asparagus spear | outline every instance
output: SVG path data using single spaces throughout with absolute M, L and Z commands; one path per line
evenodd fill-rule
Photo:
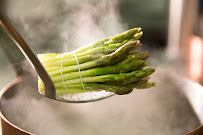
M 143 32 L 141 30 L 140 32 L 133 35 L 130 39 L 126 39 L 121 42 L 123 43 L 127 43 L 132 41 L 139 40 L 143 34 Z
M 128 39 L 132 37 L 132 36 L 141 31 L 141 28 L 133 28 L 135 29 L 131 29 L 123 33 L 119 34 L 116 35 L 111 38 L 107 41 L 105 43 L 109 44 L 121 42 L 126 39 Z
M 145 89 L 150 88 L 156 86 L 156 83 L 154 82 L 145 82 L 147 83 L 143 83 L 138 85 L 132 84 L 128 84 L 132 86 L 130 87 L 133 87 L 137 89 Z

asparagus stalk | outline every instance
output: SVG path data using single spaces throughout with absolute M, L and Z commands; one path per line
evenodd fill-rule
M 138 84 L 140 85 L 130 84 L 132 88 L 133 87 L 137 89 L 145 89 L 150 88 L 156 86 L 156 83 L 154 82 L 145 82 L 147 83 Z
M 126 39 L 121 42 L 123 43 L 127 43 L 132 41 L 139 40 L 143 34 L 143 32 L 141 30 L 140 32 L 133 35 L 130 39 Z
M 128 39 L 132 37 L 132 36 L 141 31 L 141 28 L 133 28 L 135 29 L 131 29 L 123 33 L 119 34 L 116 35 L 111 38 L 107 41 L 105 43 L 109 44 L 121 42 L 126 39 Z
M 144 70 L 143 69 L 140 73 L 139 70 L 133 72 L 137 72 L 138 73 L 134 76 L 132 76 L 126 79 L 121 81 L 120 83 L 119 81 L 119 85 L 126 85 L 131 84 L 138 81 L 142 80 L 143 82 L 149 79 L 150 78 L 144 79 L 142 78 L 145 78 L 152 74 L 155 70 L 156 69 L 150 68 Z M 109 83 L 114 85 L 118 85 L 118 82 L 107 82 L 109 85 Z

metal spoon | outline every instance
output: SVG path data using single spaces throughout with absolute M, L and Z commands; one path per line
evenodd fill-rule
M 109 93 L 104 96 L 104 95 L 99 96 L 95 97 L 97 98 L 91 97 L 88 99 L 83 100 L 79 99 L 75 100 L 69 99 L 65 99 L 57 97 L 56 94 L 55 87 L 53 82 L 43 66 L 35 54 L 32 50 L 26 43 L 23 39 L 18 33 L 14 27 L 13 27 L 9 21 L 8 17 L 2 13 L 0 13 L 0 25 L 3 29 L 9 36 L 15 44 L 21 51 L 32 66 L 34 68 L 41 79 L 43 81 L 45 89 L 45 96 L 51 99 L 60 101 L 64 102 L 75 103 L 80 103 L 91 102 L 101 100 L 113 96 L 111 95 L 115 95 L 113 93 Z

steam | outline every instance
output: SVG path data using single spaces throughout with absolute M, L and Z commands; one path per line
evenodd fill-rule
M 28 43 L 37 53 L 62 52 L 66 52 L 71 51 L 79 47 L 94 41 L 110 36 L 128 29 L 127 24 L 121 23 L 121 19 L 119 15 L 119 5 L 117 0 L 107 1 L 109 0 L 103 0 L 99 1 L 93 0 L 85 0 L 81 1 L 77 0 L 67 0 L 53 1 L 55 0 L 47 1 L 41 1 L 29 2 L 22 0 L 17 2 L 12 0 L 11 1 L 8 8 L 8 14 L 15 23 L 18 30 L 23 36 Z
M 172 134 L 175 135 L 183 134 L 195 128 L 200 124 L 188 101 L 182 92 L 183 88 L 181 85 L 188 86 L 184 84 L 189 82 L 181 78 L 172 76 L 166 72 L 160 71 L 153 76 L 153 78 L 158 84 L 156 88 L 151 88 L 147 90 L 134 90 L 131 94 L 120 96 L 115 96 L 98 102 L 81 104 L 71 104 L 63 103 L 46 98 L 38 94 L 36 90 L 37 89 L 34 81 L 28 76 L 22 86 L 14 87 L 19 89 L 17 92 L 12 91 L 14 95 L 10 97 L 5 95 L 1 102 L 3 114 L 13 123 L 21 128 L 36 134 L 39 135 L 53 135 L 58 134 L 62 135 L 73 134 L 85 134 L 92 135 L 96 134 L 100 135 L 105 134 L 115 134 L 119 135 L 128 134 L 136 134 L 147 135 L 151 133 L 159 135 L 165 134 L 168 135 Z
M 61 31 L 61 36 L 64 41 L 64 48 L 66 48 L 62 50 L 68 51 L 72 50 L 84 45 L 92 42 L 115 34 L 122 31 L 126 30 L 128 28 L 123 24 L 121 23 L 120 18 L 120 17 L 117 10 L 118 6 L 118 5 L 117 1 L 110 1 L 102 0 L 98 2 L 94 1 L 77 2 L 75 4 L 73 1 L 69 2 L 67 2 L 67 5 L 63 8 L 67 8 L 69 12 L 68 13 L 65 17 L 63 23 L 59 26 Z

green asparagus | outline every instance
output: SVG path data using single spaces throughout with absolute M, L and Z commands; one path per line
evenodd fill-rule
M 143 34 L 140 28 L 134 28 L 127 31 L 117 35 L 97 41 L 93 43 L 77 49 L 75 51 L 67 53 L 58 53 L 38 54 L 38 57 L 47 71 L 51 78 L 54 83 L 56 90 L 56 94 L 59 95 L 74 93 L 80 93 L 103 90 L 116 93 L 120 95 L 127 94 L 133 91 L 134 88 L 140 89 L 144 89 L 152 87 L 157 84 L 154 82 L 148 82 L 150 79 L 149 75 L 150 75 L 156 70 L 152 68 L 145 68 L 149 65 L 146 63 L 146 59 L 150 57 L 149 56 L 148 52 L 135 52 L 136 49 L 142 45 L 139 40 Z M 42 81 L 39 77 L 38 84 L 40 94 L 44 94 L 44 86 Z

